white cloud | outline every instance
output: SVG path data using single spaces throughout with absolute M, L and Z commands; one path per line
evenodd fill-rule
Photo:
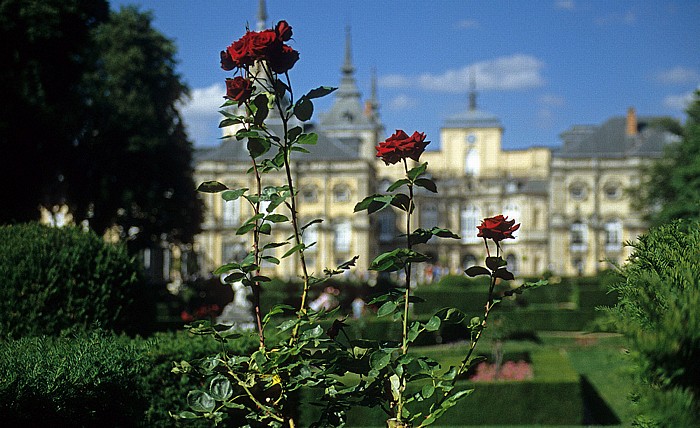
M 693 100 L 694 96 L 694 91 L 690 91 L 684 94 L 674 95 L 670 95 L 664 98 L 663 103 L 665 107 L 677 110 L 685 111 L 690 104 Z
M 462 19 L 464 20 L 460 20 L 457 24 L 457 28 L 462 29 L 470 29 L 479 28 L 480 25 L 479 22 L 473 19 Z
M 388 75 L 380 77 L 378 82 L 381 87 L 388 88 L 404 88 L 410 86 L 411 82 L 408 78 L 402 75 L 392 74 L 393 75 Z
M 666 84 L 677 84 L 694 83 L 700 81 L 700 73 L 696 70 L 680 66 L 660 72 L 656 77 L 659 82 Z
M 544 85 L 544 79 L 541 74 L 541 70 L 544 64 L 535 57 L 522 54 L 516 54 L 508 56 L 480 62 L 457 69 L 448 70 L 440 74 L 434 74 L 426 73 L 418 76 L 417 81 L 420 87 L 427 90 L 446 92 L 464 92 L 469 90 L 472 76 L 475 80 L 477 89 L 484 90 L 513 90 L 536 87 Z
M 403 110 L 412 108 L 418 106 L 418 100 L 403 94 L 397 96 L 390 100 L 388 105 L 391 110 Z
M 556 95 L 550 94 L 545 94 L 538 99 L 539 103 L 545 106 L 554 107 L 562 107 L 565 105 L 565 101 L 564 97 Z
M 187 129 L 188 134 L 196 146 L 209 145 L 214 144 L 209 139 L 213 132 L 217 132 L 216 127 L 221 116 L 218 112 L 219 108 L 224 101 L 223 96 L 226 92 L 225 85 L 218 83 L 210 86 L 191 90 L 190 99 L 182 103 L 179 109 Z
M 558 9 L 573 10 L 575 6 L 573 0 L 556 0 L 555 3 L 555 7 Z

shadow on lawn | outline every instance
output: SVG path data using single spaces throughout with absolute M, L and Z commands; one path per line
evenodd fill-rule
M 620 425 L 621 421 L 600 395 L 594 385 L 589 381 L 585 375 L 581 375 L 581 385 L 584 404 L 584 408 L 583 425 Z

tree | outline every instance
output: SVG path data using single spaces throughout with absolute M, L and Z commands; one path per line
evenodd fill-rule
M 662 158 L 651 167 L 647 180 L 644 185 L 643 202 L 646 206 L 652 208 L 650 219 L 654 225 L 664 224 L 674 219 L 700 219 L 700 90 L 697 90 L 693 101 L 687 110 L 687 120 L 683 127 L 681 141 L 668 146 Z
M 192 242 L 193 235 L 199 232 L 203 207 L 193 180 L 192 147 L 176 106 L 178 102 L 188 95 L 188 90 L 175 71 L 175 45 L 151 27 L 151 15 L 129 7 L 111 15 L 109 20 L 94 31 L 94 42 L 100 58 L 96 71 L 88 77 L 86 85 L 93 95 L 88 126 L 92 132 L 75 147 L 70 170 L 68 195 L 73 214 L 77 220 L 88 220 L 90 227 L 99 232 L 116 225 L 123 239 L 128 239 L 132 249 L 145 247 L 160 240 Z
M 93 30 L 108 18 L 109 9 L 106 0 L 0 0 L 0 56 L 4 63 L 0 70 L 0 143 L 3 153 L 3 166 L 0 170 L 0 197 L 4 205 L 0 213 L 0 224 L 38 219 L 40 205 L 48 206 L 61 202 L 61 189 L 65 179 L 65 160 L 75 141 L 81 138 L 87 105 L 82 84 L 85 75 L 95 62 L 90 35 Z
M 202 207 L 192 176 L 192 147 L 176 106 L 189 92 L 175 71 L 175 45 L 151 27 L 151 16 L 134 8 L 126 8 L 111 14 L 105 0 L 0 0 L 0 54 L 7 65 L 0 69 L 0 141 L 4 150 L 5 167 L 1 169 L 3 208 L 0 212 L 0 223 L 24 222 L 38 219 L 40 206 L 68 205 L 77 224 L 84 221 L 100 235 L 113 226 L 133 249 L 143 248 L 155 241 L 191 242 L 201 223 Z

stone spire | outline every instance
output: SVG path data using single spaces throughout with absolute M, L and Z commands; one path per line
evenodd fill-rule
M 267 24 L 267 20 L 266 1 L 264 0 L 259 0 L 257 20 L 256 31 L 261 31 L 266 29 Z
M 365 103 L 365 115 L 372 120 L 379 123 L 379 107 L 377 95 L 377 85 L 376 68 L 372 68 L 371 73 L 371 82 L 370 97 Z
M 470 83 L 469 104 L 469 111 L 476 111 L 477 107 L 476 106 L 476 88 L 475 77 L 473 73 L 470 76 Z

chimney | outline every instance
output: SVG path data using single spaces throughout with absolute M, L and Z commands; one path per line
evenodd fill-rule
M 627 112 L 626 125 L 626 136 L 633 136 L 637 135 L 638 127 L 637 118 L 636 113 L 634 107 L 630 107 Z

